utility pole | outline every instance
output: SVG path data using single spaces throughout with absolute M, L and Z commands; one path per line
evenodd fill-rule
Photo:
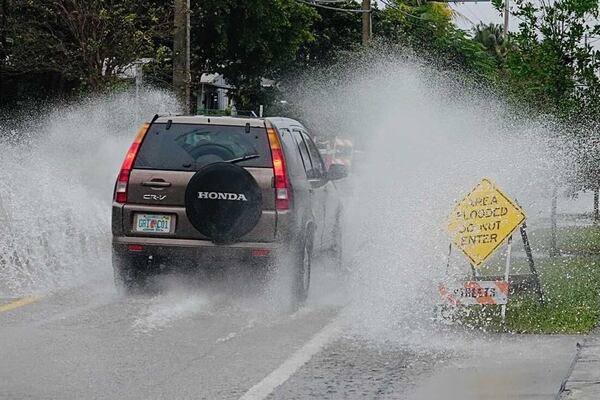
M 371 15 L 371 4 L 370 0 L 362 0 L 362 46 L 367 46 L 371 39 L 372 31 L 371 22 L 372 24 Z
M 4 64 L 8 55 L 8 43 L 6 35 L 7 24 L 8 4 L 8 0 L 2 0 L 0 7 L 0 16 L 1 20 L 0 29 L 0 76 L 1 76 Z
M 508 34 L 509 24 L 509 0 L 504 0 L 505 5 L 504 12 L 504 25 L 503 29 L 504 37 L 506 38 Z
M 188 114 L 191 112 L 190 107 L 190 83 L 191 79 L 190 72 L 190 0 L 175 0 L 174 3 L 175 8 L 174 13 L 173 57 L 173 87 L 176 95 L 180 103 L 184 108 L 184 113 Z

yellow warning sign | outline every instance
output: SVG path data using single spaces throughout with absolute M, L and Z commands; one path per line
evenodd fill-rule
M 455 206 L 450 217 L 448 228 L 453 243 L 461 249 L 474 266 L 480 266 L 504 241 L 508 237 L 525 221 L 526 217 L 523 210 L 489 180 L 484 178 L 468 195 Z

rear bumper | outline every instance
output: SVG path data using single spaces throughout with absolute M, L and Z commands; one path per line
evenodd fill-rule
M 208 240 L 179 239 L 144 237 L 134 237 L 114 236 L 113 241 L 113 251 L 119 254 L 126 254 L 167 258 L 175 260 L 180 258 L 191 259 L 198 261 L 256 261 L 260 259 L 270 259 L 278 255 L 285 247 L 283 243 L 273 242 L 243 242 L 227 244 L 216 244 Z

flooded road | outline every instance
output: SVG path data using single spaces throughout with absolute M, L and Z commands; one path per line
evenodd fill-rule
M 569 369 L 578 338 L 566 336 L 507 336 L 440 329 L 424 334 L 383 340 L 358 334 L 353 320 L 347 318 L 344 306 L 312 297 L 306 306 L 293 314 L 280 313 L 267 306 L 268 301 L 254 295 L 232 295 L 225 290 L 221 292 L 188 289 L 126 298 L 118 296 L 107 279 L 32 299 L 22 304 L 3 298 L 1 304 L 16 304 L 14 308 L 0 312 L 0 377 L 0 398 L 13 399 L 159 399 L 163 398 L 200 399 L 352 399 L 356 398 L 377 399 L 553 399 Z

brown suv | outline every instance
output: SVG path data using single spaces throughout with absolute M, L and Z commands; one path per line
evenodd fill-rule
M 282 268 L 292 268 L 292 295 L 298 304 L 305 300 L 309 289 L 312 251 L 330 250 L 339 261 L 341 256 L 341 205 L 335 181 L 348 175 L 345 166 L 333 164 L 327 171 L 316 147 L 307 131 L 299 122 L 285 118 L 250 118 L 199 116 L 155 116 L 153 120 L 143 126 L 129 149 L 116 183 L 112 210 L 113 262 L 116 284 L 123 289 L 137 288 L 158 265 L 176 265 L 183 259 L 197 267 L 236 263 L 250 268 L 257 264 L 274 264 Z

